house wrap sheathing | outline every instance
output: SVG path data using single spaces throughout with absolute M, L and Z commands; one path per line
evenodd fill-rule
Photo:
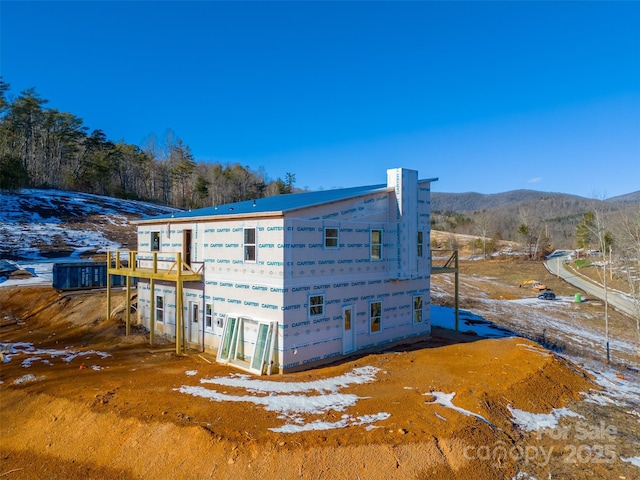
M 387 184 L 276 196 L 139 220 L 138 225 L 138 262 L 144 262 L 144 253 L 155 253 L 158 262 L 163 261 L 163 254 L 182 251 L 182 258 L 193 270 L 202 272 L 202 281 L 184 283 L 182 306 L 184 319 L 182 337 L 188 347 L 217 352 L 217 359 L 259 374 L 302 370 L 353 352 L 375 348 L 430 333 L 430 183 L 438 179 L 418 180 L 417 171 L 398 168 L 387 170 Z M 176 283 L 138 279 L 138 315 L 141 322 L 150 328 L 151 308 L 153 304 L 155 333 L 176 337 Z

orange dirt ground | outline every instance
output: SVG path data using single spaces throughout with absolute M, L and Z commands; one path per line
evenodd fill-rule
M 313 420 L 336 422 L 346 413 L 357 417 L 386 411 L 390 416 L 368 428 L 364 425 L 296 433 L 277 433 L 268 429 L 282 426 L 284 420 L 261 406 L 242 402 L 216 402 L 175 391 L 183 385 L 200 385 L 199 379 L 242 373 L 216 363 L 211 356 L 195 352 L 177 357 L 171 342 L 150 348 L 145 330 L 137 329 L 126 338 L 121 320 L 105 321 L 105 294 L 63 294 L 46 287 L 0 288 L 0 342 L 29 342 L 41 349 L 93 350 L 108 353 L 110 357 L 78 357 L 66 362 L 54 357 L 23 367 L 20 355 L 0 365 L 0 477 L 10 479 L 137 479 L 141 478 L 328 479 L 454 479 L 539 478 L 638 478 L 639 469 L 629 463 L 567 463 L 569 452 L 564 439 L 522 431 L 513 424 L 508 406 L 538 414 L 582 402 L 580 393 L 597 388 L 581 369 L 523 338 L 486 339 L 436 328 L 430 340 L 375 354 L 356 356 L 316 370 L 259 379 L 277 382 L 304 382 L 346 374 L 357 367 L 370 366 L 380 369 L 373 382 L 347 386 L 340 393 L 357 395 L 361 399 L 348 409 L 315 416 Z M 520 452 L 542 448 L 554 453 L 551 460 L 513 455 L 497 459 L 480 459 L 480 447 L 495 449 L 496 444 Z M 467 415 L 434 403 L 430 392 L 457 393 L 452 403 L 487 419 Z M 631 456 L 629 436 L 619 436 L 615 448 L 618 456 Z M 14 383 L 28 373 L 36 377 L 32 382 Z M 237 387 L 223 387 L 224 393 L 242 395 Z M 597 424 L 596 414 L 586 421 Z M 125 301 L 121 292 L 115 303 Z

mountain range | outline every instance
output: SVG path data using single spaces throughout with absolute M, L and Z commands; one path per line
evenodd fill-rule
M 577 247 L 575 237 L 577 228 L 587 212 L 599 212 L 606 216 L 606 228 L 608 232 L 620 231 L 619 227 L 624 218 L 637 218 L 640 206 L 640 191 L 602 200 L 561 193 L 554 193 L 529 190 L 516 190 L 493 194 L 484 194 L 472 192 L 462 193 L 449 193 L 431 192 L 432 229 L 465 234 L 474 234 L 494 238 L 521 242 L 525 240 L 522 234 L 523 225 L 527 227 L 529 235 L 540 239 L 545 238 L 549 248 L 573 248 Z
M 431 206 L 433 211 L 472 212 L 496 208 L 511 204 L 526 204 L 526 202 L 534 202 L 539 200 L 556 199 L 561 203 L 574 205 L 579 210 L 583 208 L 588 209 L 602 200 L 561 193 L 553 193 L 522 189 L 493 194 L 483 194 L 474 192 L 454 193 L 431 192 Z M 640 190 L 635 192 L 609 198 L 603 201 L 608 204 L 633 204 L 640 203 Z

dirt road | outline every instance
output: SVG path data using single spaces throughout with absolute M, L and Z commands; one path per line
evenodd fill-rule
M 552 273 L 560 277 L 567 282 L 586 292 L 591 295 L 604 301 L 605 298 L 614 307 L 620 310 L 633 318 L 638 317 L 638 310 L 633 301 L 629 296 L 624 294 L 609 287 L 605 293 L 605 287 L 595 283 L 587 277 L 580 276 L 573 270 L 568 270 L 565 266 L 562 257 L 556 257 L 545 262 L 546 268 Z

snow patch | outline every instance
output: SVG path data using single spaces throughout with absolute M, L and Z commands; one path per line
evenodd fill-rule
M 553 409 L 549 414 L 537 414 L 513 408 L 509 405 L 507 406 L 512 416 L 515 424 L 527 431 L 532 431 L 544 428 L 554 428 L 558 425 L 558 421 L 563 417 L 573 417 L 584 418 L 583 416 L 565 407 L 557 409 Z
M 534 477 L 529 475 L 528 473 L 520 471 L 514 477 L 513 476 L 511 480 L 538 480 Z
M 32 382 L 39 380 L 39 378 L 32 374 L 28 374 L 20 377 L 14 380 L 13 384 L 17 385 L 20 384 Z
M 111 226 L 122 227 L 128 226 L 130 222 L 128 216 L 136 218 L 177 211 L 176 209 L 143 202 L 126 200 L 83 193 L 52 190 L 25 189 L 18 192 L 0 192 L 0 256 L 8 255 L 27 260 L 43 260 L 46 254 L 42 250 L 43 245 L 61 244 L 66 246 L 63 250 L 72 250 L 71 257 L 78 258 L 83 252 L 90 251 L 104 252 L 108 249 L 116 249 L 122 247 L 119 243 L 111 240 L 105 236 Z M 25 283 L 24 279 L 0 282 L 4 287 L 18 282 Z M 89 219 L 88 223 L 76 222 L 84 219 Z M 35 283 L 32 278 L 27 280 L 29 284 Z
M 222 377 L 211 379 L 202 379 L 200 383 L 209 383 L 234 387 L 242 387 L 253 393 L 304 393 L 314 391 L 321 393 L 328 392 L 335 392 L 342 388 L 355 384 L 360 384 L 369 383 L 375 380 L 376 375 L 381 369 L 369 366 L 355 368 L 352 371 L 338 377 L 317 380 L 309 382 L 283 382 L 260 380 L 256 380 L 248 375 L 242 374 L 235 374 L 230 377 Z
M 425 404 L 436 404 L 456 411 L 466 416 L 472 416 L 477 418 L 486 423 L 493 428 L 500 429 L 490 422 L 484 417 L 480 415 L 470 411 L 454 405 L 452 401 L 456 394 L 456 392 L 448 393 L 434 391 L 423 395 L 430 395 L 435 397 L 435 400 L 431 402 L 425 402 Z
M 353 417 L 349 415 L 344 415 L 340 421 L 334 422 L 315 421 L 302 425 L 287 424 L 281 427 L 274 428 L 270 428 L 270 430 L 280 433 L 295 433 L 314 430 L 326 430 L 338 428 L 344 428 L 350 426 L 367 425 L 367 430 L 369 430 L 376 427 L 370 424 L 389 418 L 390 414 L 383 412 L 373 415 L 366 415 L 357 417 Z
M 628 457 L 626 458 L 620 457 L 621 460 L 625 462 L 630 463 L 640 468 L 640 456 L 635 456 L 637 457 Z
M 22 367 L 26 368 L 30 368 L 32 364 L 38 361 L 47 364 L 52 365 L 49 359 L 43 357 L 60 358 L 63 362 L 68 363 L 76 358 L 83 357 L 88 357 L 96 355 L 102 358 L 111 357 L 109 353 L 94 350 L 84 351 L 78 351 L 70 349 L 61 350 L 53 349 L 36 349 L 31 343 L 25 342 L 18 342 L 14 343 L 1 344 L 0 349 L 4 354 L 4 362 L 9 362 L 14 356 L 23 355 L 29 356 L 22 361 Z
M 516 344 L 526 350 L 548 357 L 551 356 L 550 353 L 542 348 L 533 346 L 533 345 L 519 343 L 520 344 Z
M 352 394 L 339 393 L 340 389 L 353 385 L 373 382 L 380 369 L 369 366 L 356 368 L 344 375 L 308 382 L 295 382 L 259 380 L 243 374 L 234 374 L 229 377 L 220 377 L 199 380 L 203 384 L 213 384 L 244 389 L 248 395 L 232 395 L 200 386 L 182 386 L 173 390 L 218 402 L 244 402 L 262 406 L 265 410 L 279 413 L 278 417 L 286 422 L 283 426 L 269 429 L 281 433 L 294 433 L 313 430 L 323 430 L 363 425 L 373 429 L 372 424 L 390 417 L 387 412 L 360 416 L 345 414 L 337 421 L 309 420 L 307 416 L 324 414 L 330 411 L 344 412 L 348 408 L 353 406 L 362 398 Z M 307 395 L 314 392 L 318 394 Z

